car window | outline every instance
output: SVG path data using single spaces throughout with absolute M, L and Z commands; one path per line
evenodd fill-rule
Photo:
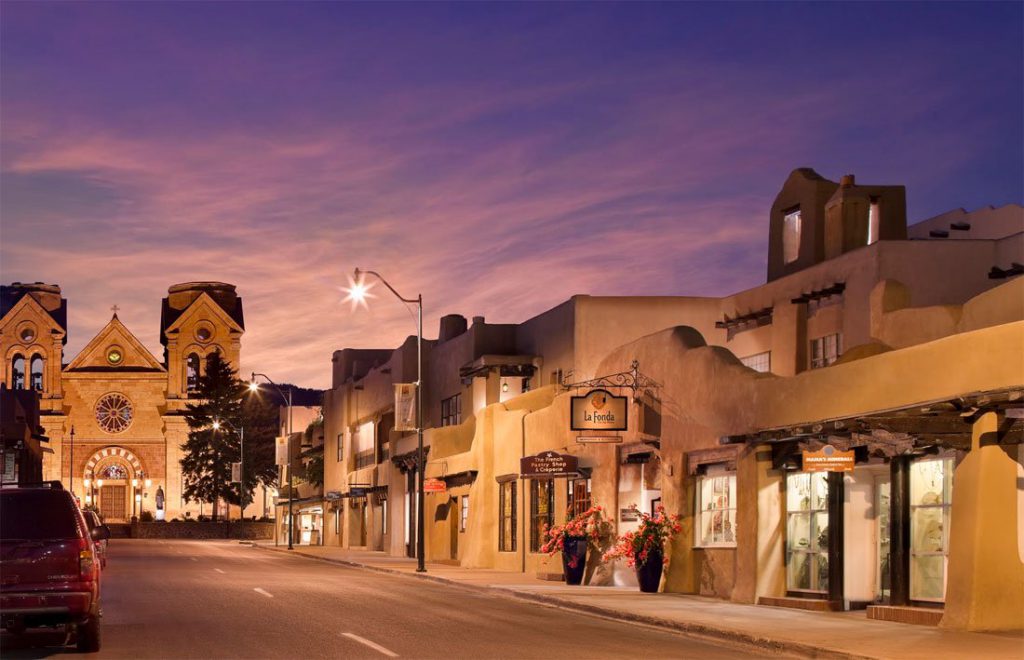
M 18 490 L 12 489 L 0 492 L 0 540 L 36 540 L 80 538 L 80 533 L 73 503 L 66 492 L 58 490 Z

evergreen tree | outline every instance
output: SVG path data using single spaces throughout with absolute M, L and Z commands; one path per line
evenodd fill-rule
M 250 503 L 256 484 L 273 485 L 278 474 L 274 462 L 274 440 L 277 430 L 278 407 L 260 397 L 250 395 L 247 387 L 217 352 L 207 356 L 205 373 L 198 379 L 196 395 L 202 402 L 187 405 L 185 418 L 190 430 L 187 442 L 181 446 L 184 454 L 181 460 L 184 498 L 213 504 L 213 520 L 217 519 L 217 501 L 223 500 L 236 505 L 241 503 L 241 493 L 245 494 L 245 502 Z M 244 429 L 244 489 L 231 482 L 231 464 L 240 459 L 241 429 Z M 220 422 L 220 429 L 213 429 L 214 421 Z
M 183 495 L 187 500 L 211 503 L 213 507 L 212 519 L 216 521 L 218 516 L 217 502 L 227 494 L 230 477 L 230 462 L 238 460 L 239 453 L 237 433 L 230 426 L 223 426 L 218 430 L 213 428 L 214 421 L 239 419 L 242 407 L 241 403 L 246 389 L 228 363 L 223 360 L 219 353 L 215 352 L 206 357 L 205 373 L 198 379 L 196 395 L 202 403 L 187 405 L 185 417 L 190 430 L 187 442 L 182 447 L 184 455 L 181 461 L 183 484 Z

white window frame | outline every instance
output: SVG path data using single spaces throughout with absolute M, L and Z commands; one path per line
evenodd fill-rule
M 694 548 L 733 548 L 737 546 L 736 539 L 737 485 L 736 481 L 737 473 L 729 470 L 721 466 L 710 466 L 705 474 L 696 476 L 695 485 L 695 505 Z M 713 541 L 705 543 L 703 539 L 704 522 L 706 515 L 712 515 L 722 512 L 726 513 L 725 519 L 732 522 L 732 541 Z M 727 498 L 724 506 L 719 506 L 722 502 L 704 502 L 704 484 L 709 484 L 715 480 L 724 480 L 724 490 Z
M 808 360 L 810 369 L 815 369 L 827 367 L 835 363 L 842 354 L 842 332 L 837 332 L 810 339 Z M 834 340 L 833 347 L 835 353 L 828 353 L 829 343 L 830 339 Z M 814 352 L 818 346 L 818 355 Z

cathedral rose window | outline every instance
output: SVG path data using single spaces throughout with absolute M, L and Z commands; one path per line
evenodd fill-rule
M 95 408 L 97 421 L 101 429 L 109 433 L 117 433 L 125 431 L 131 424 L 133 419 L 133 408 L 131 402 L 123 394 L 112 393 L 103 396 L 97 403 Z

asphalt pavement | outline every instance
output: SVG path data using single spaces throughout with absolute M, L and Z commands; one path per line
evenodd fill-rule
M 535 603 L 399 576 L 393 576 L 276 553 L 259 552 L 236 542 L 115 539 L 110 541 L 108 565 L 103 574 L 103 647 L 97 658 L 546 658 L 742 658 L 779 656 L 756 649 L 568 611 Z M 36 658 L 74 652 L 73 646 L 62 650 L 63 635 L 33 635 L 28 641 L 2 637 L 3 658 Z

